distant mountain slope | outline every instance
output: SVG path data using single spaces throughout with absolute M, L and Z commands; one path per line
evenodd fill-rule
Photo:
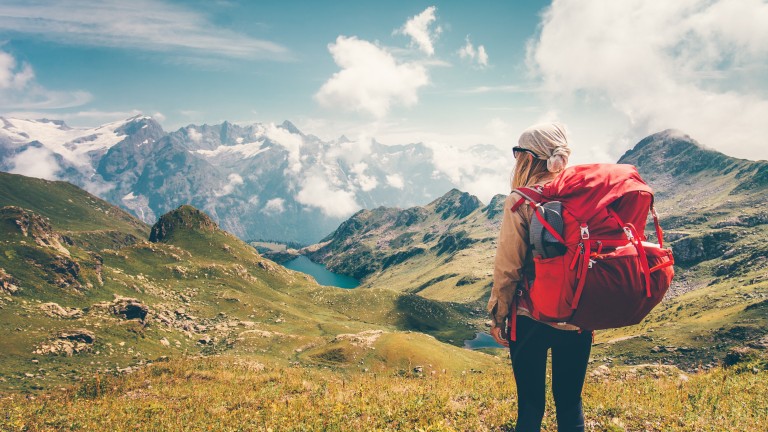
M 362 210 L 340 225 L 338 229 L 321 243 L 306 249 L 305 253 L 313 260 L 326 264 L 331 270 L 363 279 L 365 287 L 377 286 L 418 294 L 428 298 L 472 303 L 487 295 L 491 269 L 488 265 L 495 252 L 495 243 L 500 225 L 500 207 L 505 197 L 499 195 L 487 206 L 483 206 L 479 199 L 466 193 L 454 189 L 424 207 L 413 207 L 405 210 L 384 208 Z
M 626 362 L 672 360 L 691 368 L 705 359 L 704 364 L 716 363 L 731 345 L 760 344 L 768 324 L 768 315 L 761 315 L 768 297 L 768 187 L 765 180 L 768 163 L 735 159 L 703 148 L 689 137 L 672 130 L 647 137 L 618 162 L 635 164 L 654 189 L 667 244 L 673 248 L 677 265 L 675 281 L 665 301 L 642 326 L 600 333 L 599 341 L 614 341 L 600 345 L 596 352 L 625 354 Z M 363 278 L 363 287 L 375 287 L 415 293 L 427 298 L 466 303 L 481 315 L 490 292 L 494 257 L 504 197 L 499 195 L 486 207 L 467 194 L 454 190 L 426 206 L 406 209 L 381 208 L 357 213 L 322 242 L 299 251 L 337 271 Z M 656 333 L 638 342 L 645 328 L 654 328 Z M 660 346 L 655 352 L 648 351 L 648 340 Z
M 165 356 L 227 353 L 249 361 L 341 368 L 376 367 L 400 367 L 414 359 L 428 358 L 433 353 L 456 359 L 443 367 L 465 369 L 499 364 L 493 357 L 477 353 L 454 354 L 457 348 L 442 343 L 430 336 L 405 336 L 404 331 L 421 331 L 459 345 L 475 331 L 466 324 L 468 311 L 464 308 L 382 289 L 348 290 L 319 286 L 307 276 L 286 269 L 260 256 L 252 247 L 221 229 L 207 214 L 185 205 L 162 216 L 152 229 L 125 212 L 69 184 L 0 173 L 0 317 L 0 390 L 13 389 L 29 391 L 51 389 L 97 370 L 103 375 L 129 371 Z M 375 355 L 375 349 L 388 350 L 394 344 L 397 348 L 386 359 Z M 366 339 L 363 349 L 357 340 Z
M 496 178 L 500 168 L 506 172 L 507 163 L 489 163 L 479 167 L 457 164 L 454 156 L 437 155 L 425 144 L 384 145 L 371 138 L 324 140 L 302 133 L 293 123 L 237 125 L 227 122 L 216 125 L 189 125 L 167 134 L 151 117 L 137 116 L 126 120 L 91 129 L 71 128 L 61 121 L 0 119 L 0 170 L 45 178 L 66 180 L 128 210 L 146 223 L 153 223 L 160 215 L 187 203 L 206 212 L 225 229 L 244 239 L 312 243 L 325 236 L 347 217 L 361 208 L 374 208 L 382 205 L 407 207 L 435 198 L 458 183 L 487 177 Z M 507 156 L 493 146 L 477 145 L 465 151 L 464 156 L 474 155 L 483 160 L 503 162 Z

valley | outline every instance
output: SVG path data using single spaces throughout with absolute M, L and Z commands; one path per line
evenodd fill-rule
M 0 392 L 1 427 L 11 429 L 79 428 L 124 430 L 141 424 L 161 428 L 179 427 L 177 412 L 201 428 L 228 429 L 244 421 L 258 428 L 305 424 L 330 429 L 373 424 L 442 429 L 502 430 L 515 399 L 506 351 L 495 348 L 466 349 L 463 342 L 486 330 L 486 308 L 504 195 L 496 195 L 488 203 L 455 188 L 422 206 L 373 208 L 356 212 L 321 241 L 305 248 L 258 244 L 262 252 L 224 229 L 204 210 L 184 203 L 161 215 L 152 225 L 70 183 L 0 173 L 0 241 L 4 247 L 0 260 Z M 585 408 L 595 430 L 608 430 L 617 424 L 630 430 L 682 430 L 698 421 L 749 428 L 768 421 L 763 402 L 768 368 L 768 268 L 766 183 L 768 163 L 735 159 L 705 149 L 680 132 L 667 131 L 645 138 L 619 162 L 635 164 L 656 192 L 656 206 L 677 261 L 675 282 L 665 300 L 638 326 L 596 332 L 587 384 Z M 300 255 L 359 281 L 361 286 L 350 289 L 322 286 L 311 277 L 279 265 Z M 648 411 L 640 411 L 629 402 L 639 398 Z M 246 396 L 238 402 L 231 397 L 233 387 Z M 552 412 L 544 422 L 555 424 Z M 22 396 L 35 402 L 22 405 Z

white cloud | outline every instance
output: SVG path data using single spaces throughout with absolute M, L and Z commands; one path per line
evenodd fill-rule
M 680 129 L 704 144 L 732 155 L 751 159 L 768 158 L 764 137 L 768 135 L 768 100 L 765 80 L 744 79 L 745 71 L 768 70 L 768 3 L 758 0 L 691 0 L 672 2 L 641 1 L 609 2 L 593 0 L 580 2 L 555 2 L 544 14 L 540 33 L 529 45 L 528 59 L 530 68 L 542 79 L 544 88 L 553 97 L 571 96 L 585 102 L 603 98 L 616 110 L 624 115 L 631 128 L 629 142 L 635 142 L 644 135 L 668 128 Z
M 399 63 L 388 51 L 369 42 L 352 37 L 339 36 L 336 41 L 327 47 L 341 70 L 333 75 L 320 89 L 314 98 L 321 104 L 336 109 L 341 108 L 368 113 L 379 118 L 385 116 L 395 103 L 410 107 L 418 102 L 418 89 L 430 83 L 426 68 L 422 65 L 414 62 Z
M 354 179 L 355 183 L 359 186 L 362 191 L 367 192 L 375 189 L 378 184 L 377 178 L 368 175 L 364 172 L 368 169 L 367 163 L 363 162 L 359 162 L 352 166 L 351 170 L 355 175 Z
M 430 6 L 418 15 L 412 17 L 399 29 L 394 32 L 408 36 L 412 39 L 412 44 L 416 45 L 422 51 L 430 56 L 434 54 L 434 44 L 442 30 L 438 25 L 434 30 L 430 29 L 431 25 L 436 21 L 436 6 Z
M 302 136 L 298 134 L 295 134 L 272 123 L 267 125 L 264 133 L 267 138 L 283 146 L 289 153 L 288 159 L 289 163 L 288 170 L 293 173 L 298 173 L 302 169 L 301 158 L 301 149 L 304 142 Z
M 394 174 L 390 175 L 387 175 L 386 178 L 387 182 L 390 186 L 400 190 L 404 189 L 405 183 L 404 185 L 404 180 L 402 176 L 398 174 Z
M 215 195 L 218 197 L 225 196 L 233 193 L 236 187 L 244 183 L 243 179 L 239 174 L 233 173 L 228 176 L 228 183 L 223 186 L 220 190 L 215 192 Z
M 11 162 L 12 167 L 10 172 L 27 176 L 52 180 L 58 180 L 57 174 L 61 169 L 50 150 L 38 147 L 30 147 L 15 156 Z
M 82 91 L 67 92 L 63 91 L 51 91 L 38 84 L 35 80 L 34 70 L 30 64 L 24 62 L 20 64 L 12 55 L 0 50 L 0 109 L 11 110 L 26 110 L 47 109 L 68 108 L 82 105 L 90 101 L 92 97 L 89 93 Z
M 273 42 L 257 39 L 217 26 L 206 17 L 180 5 L 154 0 L 136 0 L 129 2 L 107 2 L 96 0 L 84 0 L 65 2 L 30 2 L 26 0 L 5 0 L 0 5 L 0 25 L 5 31 L 33 34 L 55 43 L 76 44 L 167 52 L 177 51 L 214 56 L 234 58 L 258 58 L 287 59 L 291 56 L 286 48 Z
M 21 90 L 34 78 L 34 72 L 28 63 L 23 63 L 22 65 L 18 65 L 16 59 L 11 55 L 5 52 L 0 51 L 0 90 L 10 89 Z
M 464 148 L 440 142 L 425 142 L 433 150 L 433 161 L 439 173 L 448 177 L 450 181 L 456 185 L 462 190 L 477 196 L 482 202 L 487 202 L 495 195 L 501 193 L 509 193 L 509 178 L 513 165 L 511 152 L 503 152 L 499 149 L 490 145 L 478 145 L 468 148 Z
M 332 145 L 328 148 L 324 158 L 327 162 L 332 163 L 336 160 L 340 159 L 345 161 L 350 164 L 355 164 L 362 161 L 372 153 L 373 140 L 372 136 L 376 133 L 370 128 L 366 126 L 356 125 L 361 130 L 353 131 L 341 125 L 342 130 L 343 129 L 357 134 L 352 139 L 340 140 L 334 140 Z M 332 122 L 328 121 L 323 125 L 333 130 L 331 133 L 336 134 L 340 127 L 337 125 L 332 125 Z
M 187 130 L 187 134 L 190 140 L 195 143 L 199 144 L 202 140 L 202 133 L 201 133 L 194 128 L 188 128 Z
M 275 198 L 267 201 L 262 211 L 263 213 L 270 214 L 279 214 L 285 212 L 285 200 L 281 198 Z
M 313 173 L 310 173 L 303 181 L 299 192 L 296 197 L 297 201 L 308 206 L 319 208 L 326 215 L 332 217 L 345 217 L 350 215 L 362 207 L 357 203 L 353 192 L 335 188 L 329 185 L 324 176 Z
M 480 45 L 475 48 L 470 39 L 469 34 L 466 38 L 466 42 L 464 46 L 458 51 L 459 56 L 463 59 L 465 59 L 475 64 L 479 67 L 483 68 L 488 66 L 488 56 L 484 46 Z

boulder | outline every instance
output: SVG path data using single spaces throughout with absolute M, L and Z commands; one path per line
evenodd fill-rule
M 138 299 L 118 296 L 116 295 L 114 300 L 110 305 L 110 311 L 114 314 L 129 320 L 136 319 L 144 321 L 149 312 L 149 308 Z
M 76 318 L 80 318 L 83 314 L 82 310 L 75 308 L 65 308 L 56 303 L 51 302 L 40 305 L 40 308 L 47 316 L 52 317 L 68 319 Z
M 19 281 L 6 272 L 3 268 L 0 268 L 0 293 L 9 294 L 13 294 L 17 293 L 21 289 L 18 287 Z
M 91 350 L 96 338 L 93 332 L 83 329 L 76 329 L 69 331 L 64 331 L 58 334 L 56 339 L 43 343 L 32 353 L 46 356 L 46 354 L 57 355 L 70 356 Z

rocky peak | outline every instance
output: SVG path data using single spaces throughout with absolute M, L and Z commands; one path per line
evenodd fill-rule
M 287 120 L 285 120 L 279 127 L 286 130 L 292 134 L 303 135 L 301 131 L 291 122 Z
M 731 157 L 714 150 L 708 149 L 689 136 L 672 128 L 649 136 L 640 141 L 634 148 L 628 151 L 617 162 L 635 165 L 643 177 L 653 181 L 657 176 L 669 174 L 677 178 L 678 183 L 681 178 L 688 177 L 704 172 L 716 177 L 734 173 L 740 184 L 736 189 L 753 189 L 768 186 L 768 161 L 752 161 Z
M 72 245 L 71 239 L 56 232 L 49 223 L 47 219 L 34 212 L 20 207 L 12 206 L 0 207 L 0 219 L 7 228 L 5 229 L 15 230 L 23 236 L 32 238 L 36 244 L 46 247 L 50 247 L 67 256 L 71 255 L 64 244 Z
M 165 134 L 160 124 L 152 118 L 142 115 L 138 115 L 127 120 L 125 124 L 116 129 L 115 132 L 121 135 L 134 135 L 140 133 L 145 136 L 159 137 Z
M 494 219 L 503 212 L 503 207 L 506 200 L 507 196 L 502 194 L 497 194 L 492 198 L 490 202 L 483 210 L 489 220 L 493 220 Z
M 152 227 L 149 240 L 152 242 L 162 242 L 172 237 L 177 231 L 183 231 L 212 232 L 218 230 L 217 224 L 209 217 L 204 213 L 189 205 L 183 205 L 176 209 L 163 215 L 153 227 Z
M 442 219 L 447 219 L 453 217 L 461 219 L 467 216 L 482 206 L 481 201 L 476 197 L 467 193 L 454 188 L 440 198 L 430 203 L 428 207 L 434 208 L 435 213 L 440 214 Z

